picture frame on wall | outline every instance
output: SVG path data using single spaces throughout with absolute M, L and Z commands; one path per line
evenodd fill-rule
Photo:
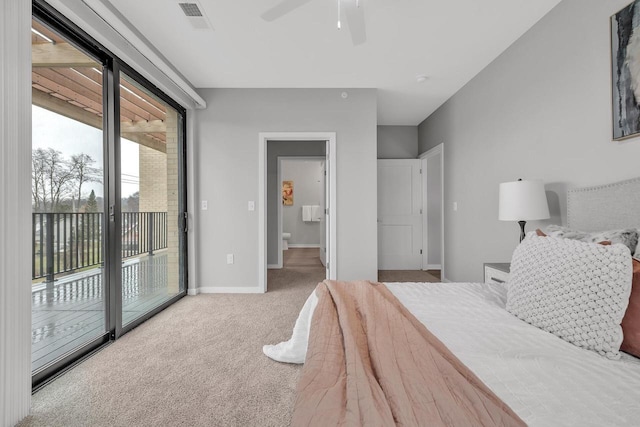
M 620 140 L 640 135 L 640 0 L 636 0 L 611 17 L 611 52 L 612 74 L 612 102 L 613 140 Z
M 282 202 L 284 206 L 293 206 L 293 181 L 287 180 L 286 181 L 282 181 Z

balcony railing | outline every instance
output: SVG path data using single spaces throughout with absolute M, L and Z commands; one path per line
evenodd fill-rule
M 32 279 L 45 278 L 47 282 L 53 282 L 56 274 L 69 273 L 85 268 L 103 264 L 103 239 L 104 217 L 103 213 L 32 213 Z M 145 253 L 152 255 L 154 251 L 167 248 L 167 212 L 122 212 L 122 258 L 125 259 Z

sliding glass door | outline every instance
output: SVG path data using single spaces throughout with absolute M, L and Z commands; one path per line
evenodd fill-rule
M 122 229 L 121 238 L 123 265 L 122 272 L 122 322 L 124 326 L 145 315 L 185 290 L 180 277 L 180 196 L 181 152 L 178 148 L 182 135 L 182 117 L 178 111 L 142 86 L 132 77 L 120 71 L 120 109 L 121 113 L 120 140 L 120 183 L 122 202 Z
M 44 3 L 35 1 L 32 28 L 32 97 L 33 101 L 32 202 L 32 355 L 33 383 L 35 387 L 85 355 L 120 336 L 185 295 L 186 272 L 185 193 L 185 110 Z
M 66 38 L 44 23 L 32 20 L 32 113 L 33 117 L 32 138 L 32 370 L 37 372 L 70 353 L 107 336 L 105 261 L 104 207 L 105 193 L 103 110 L 103 64 L 88 53 L 75 46 Z

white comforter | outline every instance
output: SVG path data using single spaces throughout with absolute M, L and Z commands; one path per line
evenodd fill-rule
M 500 285 L 472 283 L 387 283 L 388 289 L 470 369 L 530 426 L 640 426 L 640 361 L 628 355 L 617 361 L 609 360 L 590 351 L 576 347 L 511 315 L 505 310 L 506 290 Z M 264 346 L 264 354 L 277 360 L 293 363 L 303 363 L 306 350 L 309 323 L 316 301 L 313 294 L 307 302 L 296 324 L 292 340 L 273 346 Z

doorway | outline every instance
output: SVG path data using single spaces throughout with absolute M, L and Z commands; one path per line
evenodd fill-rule
M 336 278 L 336 173 L 335 169 L 336 159 L 336 135 L 332 132 L 311 132 L 305 133 L 289 132 L 275 133 L 259 133 L 259 201 L 258 205 L 259 225 L 259 252 L 258 256 L 259 274 L 259 287 L 263 292 L 267 292 L 267 267 L 277 268 L 282 265 L 278 258 L 282 256 L 282 230 L 279 224 L 277 211 L 282 199 L 281 194 L 281 180 L 277 176 L 277 168 L 268 168 L 269 156 L 268 152 L 270 144 L 276 143 L 289 144 L 299 147 L 303 144 L 324 144 L 324 159 L 326 171 L 324 182 L 326 187 L 324 200 L 325 207 L 322 219 L 326 227 L 325 239 L 326 255 L 325 277 L 331 279 Z M 268 184 L 270 180 L 278 189 L 278 196 L 269 199 Z M 269 247 L 276 248 L 271 250 L 271 258 L 269 258 Z M 272 161 L 277 162 L 276 155 Z
M 420 270 L 422 266 L 423 243 L 422 238 L 422 192 L 420 160 L 416 159 L 378 159 L 378 266 L 379 270 Z
M 378 159 L 378 261 L 380 281 L 422 281 L 427 282 L 446 281 L 444 274 L 444 172 L 443 143 L 421 155 L 417 159 Z
M 445 282 L 444 267 L 444 155 L 443 143 L 435 147 L 419 156 L 423 173 L 422 192 L 422 208 L 424 213 L 423 220 L 423 239 L 424 245 L 422 264 L 424 270 L 440 270 L 440 279 Z
M 268 233 L 269 242 L 268 243 L 268 268 L 283 268 L 285 258 L 292 259 L 293 253 L 304 253 L 310 263 L 316 258 L 326 268 L 327 241 L 325 208 L 326 204 L 325 161 L 325 141 L 318 141 L 314 143 L 303 144 L 296 147 L 315 152 L 323 156 L 277 156 L 277 182 L 268 186 L 269 201 L 277 204 L 277 234 Z M 273 157 L 269 153 L 274 151 L 278 154 L 292 152 L 292 142 L 284 142 L 270 141 L 268 145 L 268 157 Z M 277 262 L 274 266 L 271 261 L 275 258 L 272 252 L 277 247 Z M 268 224 L 274 224 L 268 218 Z

